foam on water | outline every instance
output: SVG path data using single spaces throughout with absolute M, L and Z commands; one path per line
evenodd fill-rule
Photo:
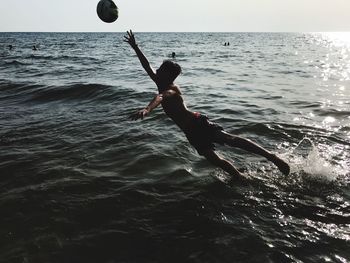
M 322 181 L 332 181 L 336 180 L 338 176 L 337 167 L 333 167 L 326 159 L 322 158 L 317 148 L 315 147 L 314 146 L 307 157 L 304 169 L 304 172 L 311 177 Z
M 301 175 L 303 179 L 325 183 L 330 183 L 341 180 L 344 176 L 345 178 L 347 169 L 337 164 L 332 163 L 333 155 L 332 150 L 328 149 L 321 151 L 314 142 L 310 139 L 306 137 L 298 143 L 299 144 L 288 153 L 291 165 L 291 169 L 292 173 Z M 310 144 L 307 148 L 305 153 L 305 148 L 306 144 Z M 304 153 L 301 153 L 302 150 Z

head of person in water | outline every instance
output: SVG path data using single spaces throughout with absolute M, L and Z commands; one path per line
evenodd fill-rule
M 172 52 L 172 58 L 175 58 L 176 54 L 175 52 Z
M 165 60 L 161 65 L 156 71 L 156 74 L 161 85 L 165 85 L 167 86 L 173 83 L 174 81 L 178 76 L 180 74 L 182 70 L 180 65 L 170 60 Z
M 13 49 L 13 45 L 9 44 L 11 45 L 8 45 L 9 50 L 12 50 Z

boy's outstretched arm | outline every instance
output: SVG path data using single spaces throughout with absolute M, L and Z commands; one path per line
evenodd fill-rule
M 152 67 L 151 67 L 149 62 L 143 53 L 139 48 L 136 42 L 133 32 L 130 30 L 131 31 L 127 31 L 127 35 L 123 37 L 125 38 L 124 41 L 128 43 L 133 48 L 137 55 L 143 67 L 152 80 L 157 83 L 157 77 L 155 72 Z
M 150 113 L 153 109 L 157 107 L 161 104 L 163 100 L 176 94 L 176 91 L 172 90 L 167 90 L 155 96 L 146 108 L 143 109 L 138 111 L 130 116 L 130 119 L 135 120 L 141 119 L 141 120 Z
M 161 94 L 159 94 L 155 96 L 146 108 L 143 109 L 138 111 L 130 116 L 131 119 L 134 120 L 141 119 L 141 120 L 147 115 L 155 108 L 158 106 L 159 106 L 163 99 L 163 95 Z

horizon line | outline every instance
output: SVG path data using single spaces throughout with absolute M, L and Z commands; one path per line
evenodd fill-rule
M 350 33 L 350 31 L 134 31 L 132 32 L 143 33 Z M 0 33 L 126 33 L 126 31 L 0 31 Z

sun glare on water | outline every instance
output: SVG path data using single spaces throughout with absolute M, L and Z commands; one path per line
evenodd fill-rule
M 350 47 L 350 32 L 325 32 L 321 33 L 323 37 L 328 39 L 334 43 L 332 44 L 339 45 L 346 45 Z

